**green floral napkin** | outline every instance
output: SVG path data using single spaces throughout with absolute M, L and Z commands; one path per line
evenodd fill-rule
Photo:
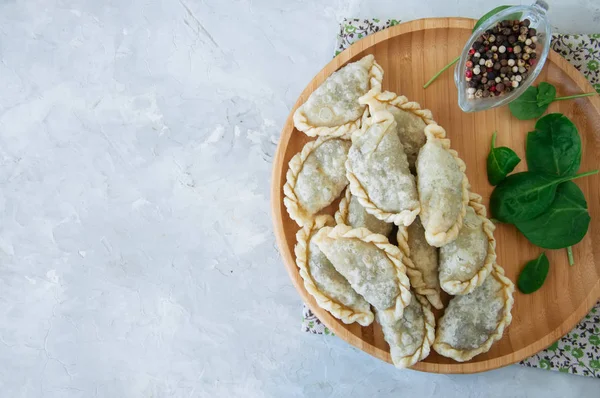
M 583 320 L 572 331 L 545 350 L 521 362 L 520 365 L 600 378 L 600 301 Z M 571 35 L 555 34 L 552 41 L 552 48 L 567 59 L 571 63 L 591 82 L 596 90 L 600 92 L 600 34 L 586 35 Z M 336 55 L 355 42 L 368 35 L 397 24 L 400 20 L 358 19 L 344 19 L 341 24 L 337 40 Z M 304 305 L 302 330 L 314 334 L 332 334 L 306 306 Z

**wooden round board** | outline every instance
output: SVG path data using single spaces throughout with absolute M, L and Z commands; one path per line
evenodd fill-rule
M 507 106 L 478 113 L 462 113 L 457 104 L 457 94 L 452 70 L 447 71 L 427 89 L 422 88 L 424 82 L 460 53 L 473 27 L 474 20 L 457 18 L 418 20 L 398 25 L 364 38 L 339 55 L 320 71 L 301 94 L 283 128 L 274 164 L 272 184 L 272 209 L 276 238 L 285 264 L 295 287 L 317 317 L 340 338 L 378 358 L 390 362 L 389 348 L 377 323 L 365 328 L 357 324 L 345 325 L 320 308 L 304 288 L 293 254 L 296 233 L 299 228 L 289 217 L 283 203 L 283 188 L 289 161 L 311 138 L 293 128 L 292 114 L 328 76 L 348 62 L 355 61 L 367 54 L 373 54 L 384 70 L 383 88 L 405 96 L 431 110 L 436 121 L 447 130 L 452 146 L 466 163 L 468 176 L 473 191 L 482 195 L 487 207 L 492 189 L 487 180 L 486 160 L 493 131 L 498 131 L 497 145 L 512 147 L 523 160 L 515 171 L 526 170 L 524 151 L 526 134 L 533 129 L 535 121 L 520 121 L 511 116 Z M 600 175 L 576 180 L 586 196 L 592 220 L 586 238 L 573 248 L 576 265 L 569 267 L 566 250 L 546 251 L 551 265 L 550 272 L 543 287 L 533 294 L 525 295 L 516 290 L 512 324 L 488 353 L 480 355 L 465 363 L 459 363 L 432 352 L 426 359 L 412 367 L 417 370 L 440 373 L 471 373 L 489 370 L 515 363 L 545 348 L 572 329 L 587 313 L 600 297 L 600 244 L 595 244 L 600 238 Z M 600 168 L 600 99 L 596 96 L 552 103 L 547 113 L 560 112 L 572 119 L 580 131 L 583 147 L 582 172 Z M 511 280 L 516 281 L 519 271 L 526 262 L 538 256 L 542 250 L 529 243 L 512 225 L 499 225 L 496 231 L 498 262 Z M 538 81 L 554 83 L 560 96 L 593 91 L 593 87 L 577 70 L 552 50 Z M 325 211 L 334 214 L 337 201 Z

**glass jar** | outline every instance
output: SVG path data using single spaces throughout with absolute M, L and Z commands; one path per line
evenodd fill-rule
M 518 6 L 510 7 L 498 13 L 489 19 L 474 31 L 464 47 L 459 61 L 455 69 L 455 83 L 458 89 L 458 103 L 461 109 L 466 112 L 473 112 L 485 110 L 507 104 L 521 95 L 535 80 L 543 68 L 550 49 L 551 39 L 551 28 L 547 16 L 548 5 L 545 1 L 539 0 L 531 6 Z M 521 20 L 530 19 L 530 27 L 536 29 L 537 42 L 536 43 L 537 63 L 529 70 L 528 75 L 517 88 L 508 93 L 502 95 L 484 98 L 468 98 L 467 90 L 468 86 L 465 74 L 469 51 L 477 39 L 487 30 L 494 27 L 498 23 L 508 19 L 513 20 L 517 19 Z

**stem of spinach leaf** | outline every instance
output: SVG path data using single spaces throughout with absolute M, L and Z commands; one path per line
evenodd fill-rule
M 574 259 L 573 255 L 572 246 L 568 246 L 567 248 L 567 252 L 569 264 L 571 266 L 575 265 L 574 264 Z
M 568 96 L 562 97 L 557 97 L 552 101 L 557 101 L 573 99 L 582 97 L 586 97 L 595 95 L 599 94 L 596 92 L 592 92 L 590 93 L 586 93 Z
M 578 174 L 572 178 L 569 179 L 572 180 L 573 180 L 584 177 L 596 174 L 598 174 L 599 170 L 598 169 L 596 170 L 590 171 Z
M 459 61 L 460 57 L 461 56 L 458 56 L 448 64 L 445 66 L 428 81 L 423 87 L 424 89 L 428 87 L 434 81 L 444 72 L 448 69 L 453 65 Z

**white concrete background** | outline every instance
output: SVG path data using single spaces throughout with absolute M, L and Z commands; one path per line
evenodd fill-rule
M 274 245 L 269 208 L 269 185 L 271 162 L 280 128 L 301 89 L 332 56 L 338 20 L 345 16 L 416 17 L 457 15 L 475 17 L 492 8 L 488 1 L 336 1 L 112 0 L 0 0 L 0 396 L 5 397 L 397 397 L 401 396 L 496 397 L 600 397 L 599 380 L 513 366 L 484 374 L 465 376 L 430 375 L 411 371 L 398 371 L 334 338 L 308 335 L 300 331 L 301 301 L 291 285 Z M 600 31 L 598 1 L 551 1 L 553 22 L 564 32 Z

